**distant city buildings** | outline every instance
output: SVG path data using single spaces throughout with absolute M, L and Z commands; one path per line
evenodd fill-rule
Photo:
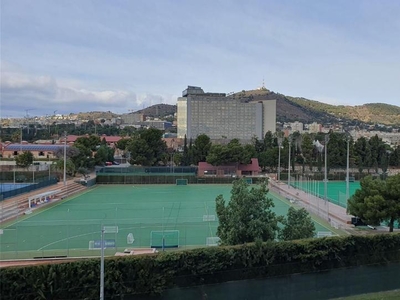
M 177 132 L 178 138 L 182 138 L 186 135 L 187 138 L 195 138 L 199 135 L 204 134 L 208 135 L 212 139 L 231 139 L 236 138 L 242 140 L 249 140 L 255 136 L 261 140 L 267 131 L 276 132 L 276 100 L 251 100 L 251 97 L 236 97 L 233 94 L 228 96 L 224 93 L 206 93 L 199 87 L 189 86 L 177 100 Z
M 318 122 L 314 122 L 310 124 L 308 124 L 307 129 L 308 127 L 308 132 L 311 133 L 316 133 L 321 132 L 322 126 L 323 125 L 316 123 Z

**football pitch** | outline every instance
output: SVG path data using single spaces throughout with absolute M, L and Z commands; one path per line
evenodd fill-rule
M 216 185 L 197 184 L 197 185 L 109 185 L 97 186 L 81 194 L 62 201 L 53 203 L 48 205 L 1 227 L 3 234 L 0 234 L 0 259 L 18 259 L 40 257 L 67 256 L 71 257 L 84 256 L 98 256 L 100 252 L 101 229 L 105 226 L 110 226 L 115 230 L 118 226 L 118 232 L 104 234 L 107 255 L 111 255 L 126 248 L 147 248 L 152 247 L 185 249 L 213 244 L 215 240 L 218 221 L 215 210 L 215 199 L 220 193 L 229 202 L 232 184 Z M 272 210 L 278 215 L 286 215 L 289 204 L 271 191 L 268 196 L 274 200 L 275 206 Z M 329 231 L 331 230 L 316 222 L 316 231 Z
M 347 207 L 346 186 L 346 181 L 327 181 L 327 197 L 329 200 L 329 202 L 336 204 L 345 208 Z M 298 181 L 294 180 L 291 185 L 308 193 L 314 194 L 323 199 L 325 192 L 325 183 L 322 181 Z M 354 182 L 349 182 L 349 196 L 353 195 L 357 189 L 360 189 L 360 181 Z

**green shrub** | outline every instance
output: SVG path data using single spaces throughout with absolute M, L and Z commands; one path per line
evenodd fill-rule
M 107 299 L 119 299 L 128 294 L 159 294 L 165 289 L 175 286 L 183 287 L 202 284 L 219 283 L 234 280 L 287 275 L 378 263 L 400 262 L 400 234 L 386 234 L 364 237 L 358 236 L 338 237 L 282 242 L 257 243 L 234 246 L 201 248 L 190 250 L 160 253 L 146 256 L 114 257 L 105 260 L 105 295 Z M 100 259 L 88 259 L 74 262 L 49 265 L 3 268 L 0 273 L 0 299 L 98 299 Z

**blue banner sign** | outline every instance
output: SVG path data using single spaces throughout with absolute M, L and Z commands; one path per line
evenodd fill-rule
M 103 241 L 104 245 L 103 243 L 104 248 L 115 248 L 116 246 L 116 244 L 115 239 L 106 239 Z M 101 247 L 101 240 L 96 240 L 95 239 L 93 248 L 100 249 Z

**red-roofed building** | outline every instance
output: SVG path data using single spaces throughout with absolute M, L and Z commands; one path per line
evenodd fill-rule
M 217 177 L 224 177 L 229 176 L 233 177 L 252 176 L 258 176 L 261 171 L 261 169 L 258 163 L 258 158 L 252 158 L 250 164 L 243 164 L 235 163 L 218 166 L 214 166 L 206 162 L 199 162 L 198 167 L 198 177 L 212 176 Z
M 99 136 L 100 140 L 101 140 L 105 139 L 107 144 L 109 145 L 114 144 L 123 138 L 119 136 L 107 136 L 103 134 L 104 135 Z M 83 137 L 89 137 L 89 135 L 84 135 L 80 136 L 76 135 L 68 135 L 67 138 L 67 143 L 74 143 L 78 138 Z M 65 140 L 64 139 L 62 136 L 60 139 L 60 143 L 61 143 Z

